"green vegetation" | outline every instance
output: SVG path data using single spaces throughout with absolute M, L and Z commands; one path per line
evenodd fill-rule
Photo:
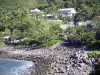
M 69 27 L 66 31 L 66 34 L 69 33 L 67 36 L 68 40 L 75 41 L 79 41 L 81 42 L 89 48 L 93 49 L 94 50 L 99 50 L 100 48 L 100 19 L 96 19 L 93 17 L 98 16 L 100 16 L 100 0 L 0 0 L 0 45 L 4 45 L 3 37 L 6 36 L 10 36 L 12 41 L 16 39 L 18 40 L 26 38 L 28 38 L 19 44 L 22 45 L 40 45 L 45 47 L 46 46 L 51 46 L 57 43 L 58 42 L 63 42 L 61 39 L 61 35 L 59 34 L 63 33 L 63 30 L 58 26 L 62 23 L 58 23 L 54 22 L 55 23 L 48 22 L 44 20 L 42 14 L 39 15 L 38 13 L 33 13 L 31 17 L 30 14 L 30 9 L 38 8 L 39 9 L 44 12 L 45 12 L 45 14 L 51 13 L 59 15 L 60 20 L 61 19 L 70 21 L 74 19 L 75 18 L 79 20 L 79 21 L 83 21 L 92 20 L 92 25 L 88 26 L 78 26 L 70 28 Z M 61 17 L 61 14 L 59 14 L 58 10 L 62 8 L 74 8 L 77 10 L 77 14 L 71 18 L 69 17 L 63 18 L 65 17 Z M 89 52 L 89 57 L 94 58 L 99 55 L 100 55 L 100 51 L 95 51 L 90 53 Z M 98 73 L 93 75 L 99 75 L 100 73 L 100 67 L 99 67 L 99 71 L 97 67 L 95 67 L 95 73 Z M 98 65 L 99 66 L 100 66 L 100 64 Z
M 37 0 L 38 5 L 39 3 L 38 8 L 41 8 L 39 9 L 43 10 L 47 13 L 55 13 L 53 12 L 58 13 L 57 10 L 61 8 L 73 8 L 73 7 L 78 11 L 76 12 L 80 12 L 77 14 L 77 18 L 80 20 L 84 20 L 83 21 L 90 19 L 95 15 L 100 15 L 99 11 L 100 13 L 100 4 L 99 6 L 100 1 L 98 0 L 83 0 L 85 1 L 79 0 L 41 0 L 43 1 Z
M 36 7 L 37 5 L 36 0 L 16 0 L 18 1 L 14 0 L 8 0 L 10 1 L 6 0 L 0 0 L 0 8 L 2 11 L 9 10 L 10 10 L 10 11 L 14 9 L 19 9 L 17 8 L 21 9 L 22 8 L 27 9 L 32 7 Z
M 67 30 L 65 31 L 70 33 L 70 40 L 77 40 L 83 42 L 85 44 L 89 43 L 90 41 L 95 40 L 95 33 L 87 27 L 85 26 L 80 26 L 76 27 L 72 27 L 67 29 Z
M 21 42 L 21 45 L 29 45 L 29 44 L 31 40 L 26 40 L 28 39 L 24 40 L 25 41 Z
M 5 44 L 3 42 L 2 34 L 0 32 L 0 45 L 1 45 Z
M 41 46 L 45 47 L 48 46 L 52 46 L 58 42 L 63 42 L 63 40 L 52 40 L 50 41 L 49 41 L 46 43 L 41 44 Z
M 100 29 L 99 31 L 100 27 L 100 19 L 93 19 L 93 23 L 91 25 L 83 26 L 79 26 L 68 28 L 66 31 L 67 36 L 71 39 L 68 40 L 73 41 L 81 41 L 84 45 L 93 50 L 92 52 L 88 53 L 88 56 L 91 58 L 95 58 L 97 61 L 97 56 L 99 61 L 95 63 L 97 63 L 98 64 L 94 64 L 94 71 L 89 75 L 99 75 L 100 73 Z M 68 32 L 69 34 L 70 35 L 67 34 Z
M 89 58 L 96 58 L 99 54 L 100 56 L 100 51 L 99 50 L 95 50 L 95 51 L 88 53 Z
M 80 41 L 81 42 L 89 48 L 94 49 L 92 50 L 100 49 L 100 30 L 99 32 L 100 26 L 100 22 L 99 24 L 100 19 L 93 19 L 92 24 L 90 25 L 84 26 L 86 25 L 81 26 L 69 27 L 66 29 L 66 36 L 69 37 L 69 40 L 74 41 Z M 69 36 L 68 34 L 69 32 Z
M 92 74 L 90 75 L 100 75 L 100 62 L 99 64 L 95 64 L 94 66 L 94 70 Z
M 24 46 L 29 45 L 35 45 L 33 46 L 37 45 L 40 45 L 41 43 L 41 42 L 34 40 L 25 39 L 23 42 L 19 43 L 21 45 L 26 45 Z
M 99 28 L 100 28 L 99 24 L 100 24 L 98 19 L 96 20 L 92 18 L 95 16 L 96 14 L 96 16 L 100 15 L 100 4 L 99 6 L 100 1 L 98 0 L 90 0 L 92 1 L 86 0 L 83 1 L 79 0 L 41 0 L 43 1 L 37 0 L 16 0 L 8 0 L 10 1 L 4 0 L 0 0 L 0 34 L 4 33 L 2 34 L 4 35 L 0 36 L 1 39 L 5 36 L 11 36 L 11 40 L 17 39 L 26 38 L 29 40 L 33 40 L 40 41 L 44 43 L 45 43 L 52 40 L 59 39 L 61 38 L 59 34 L 63 32 L 59 27 L 59 25 L 62 23 L 51 23 L 44 21 L 42 16 L 36 13 L 37 14 L 33 14 L 33 16 L 30 16 L 30 11 L 28 10 L 32 9 L 37 8 L 44 12 L 45 12 L 45 14 L 49 13 L 53 13 L 58 14 L 60 15 L 58 11 L 58 9 L 63 8 L 74 8 L 76 9 L 78 13 L 76 15 L 78 19 L 84 21 L 92 19 L 93 21 L 93 26 L 92 28 L 84 27 L 85 26 L 74 27 L 70 29 L 70 33 L 71 39 L 79 40 L 85 43 L 85 44 L 89 42 L 90 43 L 96 39 L 97 40 L 99 40 L 100 39 L 99 35 L 100 33 Z M 71 18 L 68 17 L 64 19 L 70 20 L 69 21 L 73 19 L 75 17 Z M 2 41 L 4 40 L 0 40 L 0 42 L 4 42 Z M 40 17 L 40 21 L 39 19 Z
M 94 63 L 93 67 L 94 65 L 94 69 L 91 74 L 90 72 L 90 75 L 100 75 L 100 49 L 99 51 L 95 51 L 88 53 L 88 56 L 91 58 L 95 58 L 96 59 L 96 63 Z
M 100 49 L 100 40 L 97 41 L 96 39 L 95 41 L 91 41 L 93 42 L 87 44 L 87 47 L 93 49 L 93 50 Z

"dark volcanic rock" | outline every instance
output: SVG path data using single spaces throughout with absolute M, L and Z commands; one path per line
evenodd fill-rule
M 85 48 L 79 47 L 78 48 L 72 47 L 67 47 L 62 44 L 64 43 L 58 43 L 54 45 L 54 46 L 46 48 L 42 48 L 33 50 L 28 50 L 27 52 L 25 48 L 25 50 L 23 49 L 16 49 L 12 47 L 11 48 L 9 47 L 0 47 L 0 55 L 1 53 L 0 57 L 6 56 L 6 58 L 8 57 L 16 59 L 24 59 L 31 60 L 37 62 L 37 64 L 36 62 L 38 73 L 36 74 L 32 74 L 35 75 L 86 75 L 90 72 L 91 66 L 91 62 L 88 58 L 87 53 L 84 49 Z M 4 54 L 3 53 L 7 52 L 5 53 L 7 53 L 6 55 Z M 2 54 L 2 50 L 3 52 Z

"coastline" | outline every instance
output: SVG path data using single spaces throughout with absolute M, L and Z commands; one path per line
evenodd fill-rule
M 4 46 L 0 47 L 0 58 L 5 59 L 9 59 L 20 60 L 24 61 L 22 60 L 30 61 L 34 62 L 34 63 L 36 67 L 35 68 L 36 72 L 34 73 L 33 71 L 32 75 L 39 75 L 43 74 L 46 75 L 46 72 L 49 70 L 50 64 L 53 60 L 48 57 L 45 57 L 44 55 L 44 57 L 40 54 L 37 53 L 37 54 L 32 53 L 31 50 L 29 52 L 22 50 L 17 49 L 13 47 L 8 46 L 4 47 L 2 47 Z M 2 50 L 2 48 L 3 48 L 3 49 Z M 5 48 L 6 48 L 6 49 L 5 50 Z M 9 50 L 10 49 L 12 50 Z M 21 53 L 20 54 L 20 52 L 21 52 Z M 24 53 L 23 54 L 23 52 L 24 52 Z
M 89 73 L 91 68 L 91 63 L 86 55 L 87 54 L 83 52 L 85 52 L 84 49 L 85 48 L 72 48 L 61 46 L 61 43 L 57 43 L 57 44 L 51 47 L 47 48 L 43 48 L 32 50 L 27 51 L 22 49 L 17 49 L 13 47 L 0 47 L 0 58 L 7 59 L 13 59 L 22 60 L 33 61 L 36 67 L 35 70 L 36 68 L 36 73 L 31 74 L 33 75 L 66 75 L 70 74 L 77 73 L 76 75 L 81 75 L 81 74 L 85 75 Z M 78 55 L 77 57 L 77 53 L 81 53 Z M 76 71 L 73 71 L 74 70 Z

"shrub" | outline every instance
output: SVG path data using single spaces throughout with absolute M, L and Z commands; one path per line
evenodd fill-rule
M 21 45 L 40 45 L 42 43 L 40 42 L 35 40 L 31 40 L 28 39 L 24 40 L 22 43 L 21 41 Z
M 95 51 L 88 53 L 88 57 L 91 58 L 96 58 L 99 54 L 100 56 L 100 51 Z
M 100 19 L 94 19 L 92 23 L 93 24 L 93 28 L 96 34 L 96 39 L 99 40 L 100 40 Z
M 2 46 L 6 45 L 4 44 L 3 35 L 1 31 L 0 33 L 0 45 L 4 45 Z
M 34 40 L 30 40 L 29 44 L 27 45 L 40 45 L 41 43 L 41 41 Z
M 94 65 L 94 70 L 93 75 L 100 75 L 100 63 Z
M 92 24 L 93 25 L 95 26 L 100 24 L 100 19 L 93 19 Z
M 76 27 L 69 28 L 65 31 L 68 32 L 69 32 L 70 38 L 70 40 L 78 40 L 86 44 L 87 43 L 93 41 L 91 40 L 95 40 L 95 33 L 89 30 L 90 29 L 85 26 L 78 26 Z
M 58 34 L 62 32 L 62 29 L 58 26 L 61 24 L 58 24 L 50 22 L 40 21 L 33 22 L 33 21 L 32 19 L 32 24 L 30 24 L 29 28 L 26 33 L 26 36 L 31 39 L 38 40 L 43 42 L 47 42 L 49 40 L 55 39 L 59 39 L 59 35 Z
M 85 46 L 88 46 L 86 47 L 93 49 L 93 50 L 98 49 L 100 49 L 100 40 L 97 40 L 93 41 Z
M 97 55 L 95 59 L 96 59 L 96 61 L 93 66 L 94 68 L 91 74 L 90 72 L 90 75 L 100 75 L 100 52 L 98 53 L 99 55 Z
M 57 43 L 58 42 L 63 42 L 63 40 L 52 40 L 46 43 L 41 44 L 41 46 L 47 47 L 45 46 L 51 46 Z
M 18 29 L 14 29 L 11 36 L 12 39 L 17 39 L 21 37 L 21 33 Z
M 94 65 L 94 70 L 92 71 L 93 72 L 88 75 L 100 75 L 100 63 Z
M 21 45 L 29 45 L 30 41 L 30 40 L 27 39 L 22 42 L 21 41 Z

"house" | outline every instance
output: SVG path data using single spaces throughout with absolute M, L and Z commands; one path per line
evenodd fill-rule
M 45 14 L 45 19 L 46 19 L 49 20 L 47 19 L 52 20 L 57 20 L 58 18 L 58 16 L 54 14 L 47 14 L 46 16 Z
M 10 43 L 11 38 L 9 37 L 11 36 L 5 36 L 4 38 L 3 36 L 4 42 L 5 44 Z
M 57 22 L 62 23 L 62 20 L 59 20 L 58 16 L 55 14 L 46 14 L 45 16 L 45 20 L 51 22 Z
M 30 15 L 36 14 L 40 14 L 44 13 L 40 10 L 36 8 L 37 9 L 30 9 Z
M 40 10 L 36 8 L 37 9 L 30 9 L 30 16 L 34 17 L 36 19 L 41 20 L 39 19 L 44 17 L 44 12 L 43 12 Z
M 39 9 L 35 8 L 37 9 L 30 9 L 31 14 L 33 12 L 39 13 L 42 13 Z
M 67 16 L 71 17 L 76 14 L 76 10 L 73 8 L 63 8 L 65 9 L 61 9 L 57 10 L 60 11 L 63 17 L 67 17 Z

